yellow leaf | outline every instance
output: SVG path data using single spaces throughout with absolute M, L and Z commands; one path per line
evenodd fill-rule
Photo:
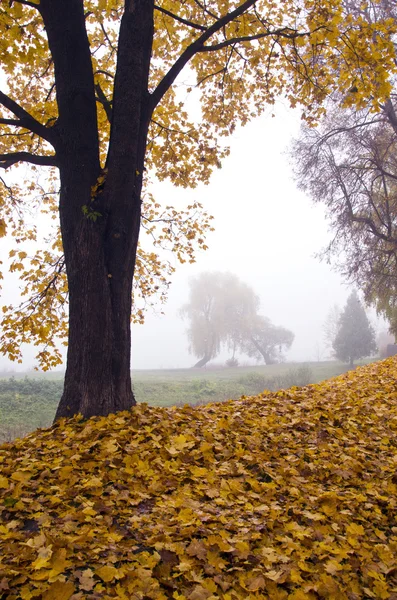
M 325 565 L 325 571 L 331 575 L 335 575 L 338 571 L 343 570 L 343 566 L 340 563 L 333 559 L 330 559 Z
M 359 525 L 355 523 L 350 523 L 346 528 L 347 533 L 351 534 L 352 535 L 364 535 L 365 531 L 362 525 Z
M 236 549 L 238 552 L 238 556 L 243 559 L 247 558 L 248 555 L 250 550 L 250 547 L 248 543 L 241 540 L 237 541 L 234 545 Z
M 72 582 L 67 582 L 55 581 L 50 587 L 42 596 L 42 600 L 68 600 L 72 596 L 75 591 L 75 587 Z
M 66 548 L 59 548 L 52 557 L 51 564 L 52 569 L 49 574 L 49 578 L 53 578 L 55 577 L 64 571 L 66 564 Z
M 181 435 L 172 437 L 170 440 L 171 444 L 170 447 L 166 448 L 168 452 L 172 455 L 178 454 L 180 452 L 184 450 L 188 447 L 192 445 L 182 433 Z
M 0 475 L 0 489 L 8 489 L 9 485 L 9 480 L 4 476 Z
M 13 479 L 13 480 L 25 483 L 30 480 L 31 477 L 31 473 L 24 471 L 16 471 L 11 475 L 11 479 Z
M 296 569 L 292 568 L 289 574 L 289 578 L 292 583 L 302 583 L 303 580 L 301 576 L 299 571 Z
M 104 566 L 97 569 L 96 568 L 95 574 L 102 579 L 105 583 L 112 581 L 117 577 L 118 573 L 118 569 L 112 566 Z
M 52 550 L 51 546 L 47 546 L 49 547 L 45 547 L 39 548 L 38 553 L 38 558 L 34 561 L 32 562 L 32 566 L 33 568 L 38 570 L 43 568 L 49 566 L 49 563 L 52 556 Z
M 314 594 L 310 592 L 305 592 L 302 590 L 298 589 L 293 592 L 288 596 L 288 600 L 311 600 L 315 598 Z
M 58 476 L 61 480 L 66 479 L 70 476 L 70 474 L 73 470 L 73 466 L 69 465 L 61 468 L 58 472 Z
M 188 508 L 184 508 L 182 509 L 181 509 L 178 515 L 178 521 L 180 521 L 185 525 L 187 525 L 193 523 L 197 520 L 197 516 L 195 512 L 192 509 Z

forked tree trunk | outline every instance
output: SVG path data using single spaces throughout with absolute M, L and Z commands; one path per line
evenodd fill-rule
M 274 363 L 271 358 L 270 353 L 265 350 L 255 339 L 254 337 L 249 338 L 256 349 L 262 356 L 266 365 L 269 365 Z
M 141 191 L 148 128 L 154 104 L 148 91 L 148 82 L 153 34 L 154 0 L 125 0 L 125 10 L 121 19 L 116 72 L 112 98 L 108 99 L 111 109 L 111 130 L 105 172 L 100 169 L 94 77 L 85 23 L 84 5 L 81 0 L 42 0 L 40 4 L 54 65 L 59 116 L 55 129 L 57 138 L 56 151 L 61 180 L 60 217 L 69 292 L 69 340 L 64 391 L 55 419 L 80 413 L 84 416 L 103 415 L 129 408 L 135 403 L 130 378 L 130 322 L 133 279 L 141 215 Z M 102 175 L 100 188 L 96 184 Z

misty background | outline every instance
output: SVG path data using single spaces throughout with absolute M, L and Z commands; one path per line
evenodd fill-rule
M 332 306 L 337 303 L 342 309 L 351 289 L 329 265 L 315 257 L 331 238 L 323 206 L 315 205 L 300 191 L 294 183 L 287 153 L 292 138 L 298 135 L 300 124 L 299 111 L 290 109 L 279 100 L 276 107 L 267 110 L 267 114 L 238 129 L 228 141 L 231 151 L 221 168 L 212 175 L 209 186 L 199 185 L 195 190 L 176 188 L 167 182 L 156 182 L 150 188 L 157 202 L 182 208 L 194 201 L 200 202 L 208 213 L 213 215 L 215 231 L 207 236 L 208 251 L 196 253 L 196 264 L 180 265 L 169 252 L 166 257 L 176 266 L 166 305 L 158 304 L 154 311 L 149 308 L 145 317 L 145 325 L 132 325 L 132 369 L 162 369 L 191 367 L 196 361 L 194 357 L 188 354 L 187 323 L 180 318 L 179 309 L 188 299 L 188 280 L 203 271 L 229 271 L 251 287 L 261 300 L 260 312 L 275 324 L 289 329 L 296 335 L 291 348 L 286 354 L 286 360 L 300 362 L 330 359 L 324 340 L 323 324 Z M 33 368 L 36 349 L 26 346 L 23 364 L 19 365 L 0 356 L 0 370 L 18 371 Z M 3 287 L 1 304 L 15 302 L 18 297 L 18 278 L 7 275 Z M 376 330 L 388 328 L 385 324 L 377 319 L 373 311 L 367 311 Z M 0 256 L 4 260 L 8 254 L 7 239 L 3 238 L 0 248 Z M 226 350 L 213 361 L 222 364 L 230 354 Z M 240 364 L 257 364 L 251 359 L 241 356 Z

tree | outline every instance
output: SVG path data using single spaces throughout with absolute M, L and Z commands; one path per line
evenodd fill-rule
M 320 256 L 334 262 L 338 270 L 352 283 L 362 290 L 366 302 L 375 306 L 390 322 L 392 331 L 397 335 L 397 284 L 396 280 L 397 260 L 397 99 L 394 77 L 390 91 L 384 102 L 379 104 L 380 112 L 373 112 L 370 99 L 350 108 L 343 107 L 338 92 L 328 103 L 327 113 L 316 129 L 303 126 L 299 139 L 295 141 L 291 152 L 296 168 L 296 175 L 300 188 L 309 193 L 313 201 L 325 204 L 334 237 Z M 367 22 L 372 23 L 387 16 L 397 22 L 397 4 L 388 0 L 381 0 L 369 9 L 367 5 L 353 4 L 352 11 Z M 354 86 L 349 93 L 357 93 Z
M 335 356 L 340 360 L 347 363 L 352 367 L 355 360 L 372 355 L 377 349 L 375 341 L 375 333 L 360 302 L 356 291 L 353 291 L 348 298 L 347 302 L 339 320 L 339 329 L 333 343 L 333 347 L 335 352 Z
M 259 299 L 252 289 L 230 273 L 210 272 L 205 272 L 190 281 L 190 290 L 189 301 L 181 310 L 182 316 L 187 316 L 190 321 L 188 335 L 190 346 L 188 350 L 201 359 L 193 366 L 201 367 L 217 356 L 223 345 L 232 351 L 232 362 L 237 350 L 251 357 L 264 360 L 266 364 L 271 364 L 282 359 L 282 350 L 290 347 L 294 338 L 293 333 L 282 327 L 277 327 L 272 324 L 269 319 L 258 314 Z
M 241 342 L 242 331 L 245 327 L 245 323 L 252 320 L 256 314 L 259 303 L 259 299 L 250 287 L 240 281 L 236 276 L 229 273 L 213 272 L 205 272 L 190 280 L 190 291 L 188 303 L 182 307 L 181 314 L 190 320 L 188 331 L 189 351 L 200 359 L 193 367 L 202 367 L 218 355 L 223 344 L 233 351 L 233 359 L 236 351 Z
M 333 236 L 321 256 L 335 263 L 337 269 L 351 282 L 362 290 L 367 303 L 372 303 L 393 323 L 390 309 L 397 301 L 396 271 L 397 267 L 397 133 L 384 111 L 376 115 L 371 114 L 369 109 L 359 111 L 336 108 L 330 110 L 317 130 L 304 128 L 300 138 L 294 145 L 293 153 L 295 158 L 297 179 L 302 190 L 307 191 L 313 200 L 326 206 Z M 395 110 L 394 96 L 390 111 Z
M 380 358 L 386 358 L 388 355 L 388 346 L 395 345 L 395 336 L 390 333 L 387 329 L 379 330 L 376 339 L 376 341 L 379 353 Z
M 331 351 L 331 355 L 333 351 L 333 343 L 338 332 L 339 327 L 339 323 L 341 315 L 341 311 L 340 307 L 335 303 L 330 309 L 326 317 L 323 328 L 324 334 L 324 338 L 327 348 Z
M 363 84 L 349 100 L 354 105 L 371 96 L 375 110 L 390 90 L 389 74 L 393 69 L 395 23 L 389 19 L 369 25 L 346 13 L 341 2 L 286 0 L 282 3 L 254 0 L 168 2 L 147 0 L 13 0 L 0 6 L 0 58 L 7 85 L 0 93 L 0 166 L 11 171 L 2 179 L 0 232 L 14 235 L 18 243 L 37 239 L 37 230 L 29 224 L 29 211 L 37 202 L 59 222 L 60 230 L 47 248 L 39 250 L 32 258 L 18 245 L 11 269 L 20 273 L 30 298 L 13 316 L 10 307 L 5 308 L 3 351 L 11 358 L 20 359 L 20 343 L 30 341 L 44 347 L 38 355 L 42 366 L 51 366 L 60 360 L 55 348 L 57 336 L 69 336 L 64 392 L 55 418 L 81 413 L 86 417 L 128 408 L 134 404 L 130 375 L 130 334 L 131 300 L 134 271 L 145 295 L 151 293 L 157 282 L 168 284 L 167 274 L 161 275 L 162 263 L 156 253 L 137 250 L 141 224 L 151 230 L 160 209 L 150 198 L 143 205 L 147 175 L 154 172 L 158 179 L 169 178 L 175 185 L 192 186 L 207 179 L 229 150 L 219 141 L 258 114 L 282 92 L 293 105 L 302 104 L 306 120 L 316 119 L 324 99 L 333 89 L 348 90 L 358 81 Z M 202 240 L 197 229 L 171 211 L 162 220 L 179 222 L 183 239 L 166 223 L 159 233 L 160 243 L 168 239 L 178 255 L 193 239 Z M 185 107 L 184 98 L 192 91 L 201 103 L 202 118 L 195 122 Z M 14 167 L 24 163 L 25 184 L 13 173 Z M 181 92 L 181 70 L 186 69 L 186 93 Z M 68 302 L 69 318 L 66 324 L 65 307 Z
M 249 356 L 260 360 L 262 357 L 266 365 L 273 364 L 282 360 L 283 356 L 282 351 L 290 348 L 294 339 L 294 334 L 289 330 L 283 327 L 273 325 L 268 318 L 256 314 L 255 317 L 249 324 L 244 333 L 240 346 L 241 350 Z

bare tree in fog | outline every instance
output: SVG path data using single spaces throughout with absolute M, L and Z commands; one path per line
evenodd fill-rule
M 375 113 L 369 99 L 361 108 L 341 108 L 344 99 L 336 95 L 329 100 L 326 115 L 317 128 L 303 126 L 299 137 L 293 145 L 291 156 L 295 164 L 295 171 L 299 187 L 310 195 L 315 202 L 325 205 L 334 237 L 320 256 L 334 263 L 337 269 L 350 281 L 363 291 L 366 302 L 375 306 L 389 321 L 393 332 L 397 333 L 397 102 L 397 92 L 394 84 L 387 99 L 379 108 L 379 112 Z M 387 0 L 366 7 L 354 2 L 346 2 L 352 12 L 361 14 L 362 18 L 371 23 L 385 17 L 397 20 L 397 3 Z M 355 94 L 357 90 L 354 85 L 348 93 Z

